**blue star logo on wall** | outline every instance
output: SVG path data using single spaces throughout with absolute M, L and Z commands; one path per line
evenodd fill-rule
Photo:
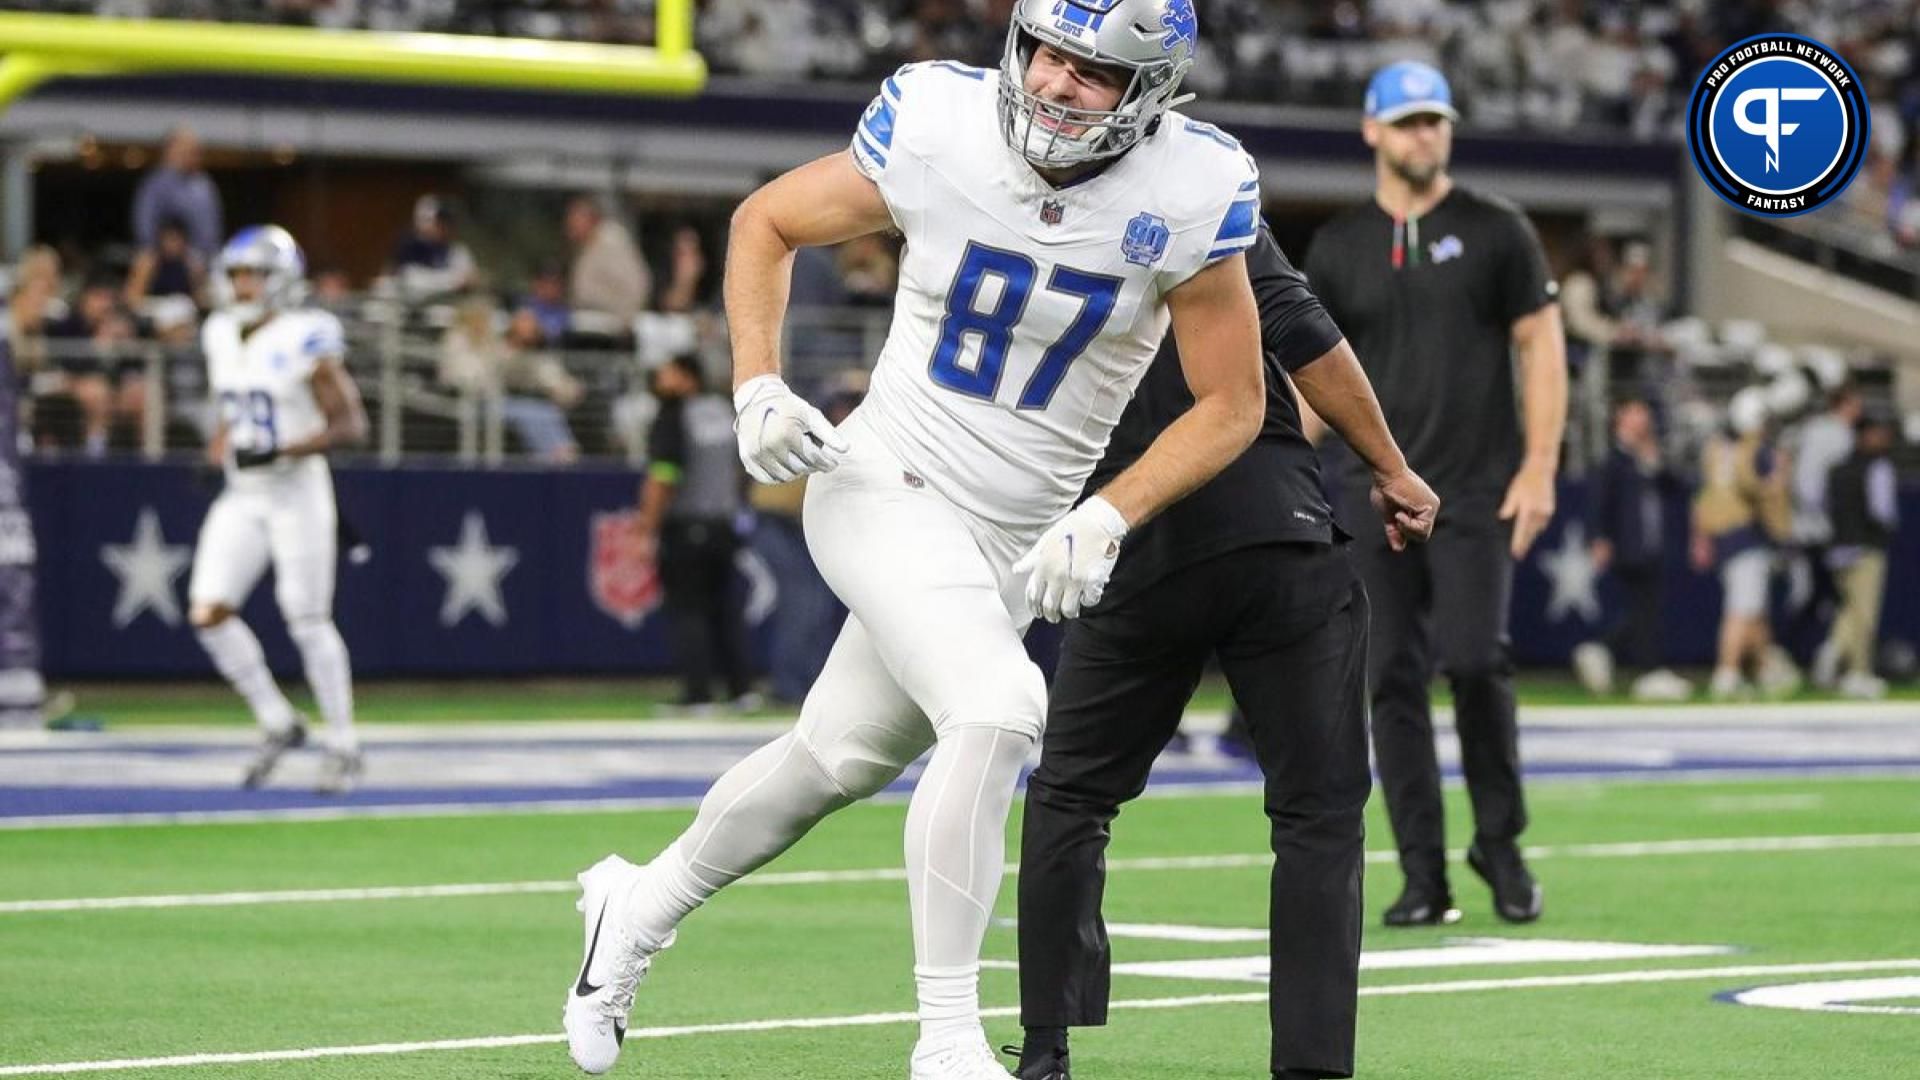
M 1551 593 L 1546 609 L 1547 619 L 1559 623 L 1572 614 L 1589 624 L 1597 623 L 1602 612 L 1598 591 L 1598 571 L 1590 555 L 1583 525 L 1575 521 L 1562 529 L 1559 547 L 1541 552 L 1539 567 L 1550 583 Z
M 167 543 L 156 510 L 149 506 L 141 509 L 136 520 L 133 537 L 129 543 L 102 545 L 100 559 L 118 580 L 119 589 L 111 615 L 112 625 L 123 630 L 143 613 L 149 613 L 167 626 L 178 626 L 182 620 L 181 604 L 175 590 L 177 580 L 192 561 L 189 545 Z
M 480 512 L 470 510 L 464 515 L 459 541 L 453 546 L 433 547 L 428 550 L 428 562 L 446 581 L 447 588 L 439 615 L 441 626 L 450 628 L 457 625 L 470 613 L 476 613 L 486 622 L 496 627 L 506 626 L 509 617 L 501 586 L 504 578 L 518 562 L 520 552 L 514 547 L 491 544 L 484 516 Z

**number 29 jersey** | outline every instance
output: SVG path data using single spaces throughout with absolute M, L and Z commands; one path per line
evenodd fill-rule
M 905 243 L 894 313 L 861 415 L 901 461 L 954 504 L 986 520 L 1019 530 L 1047 526 L 1071 508 L 1168 328 L 1167 294 L 1203 268 L 1253 245 L 1259 220 L 1257 168 L 1238 143 L 1218 129 L 1168 111 L 1156 133 L 1094 175 L 1056 189 L 1005 143 L 997 111 L 998 72 L 944 62 L 908 65 L 889 79 L 862 117 L 850 146 L 855 166 L 876 184 Z
M 202 345 L 207 364 L 209 384 L 219 416 L 228 433 L 227 483 L 236 489 L 255 489 L 328 470 L 323 455 L 276 460 L 264 466 L 240 471 L 233 466 L 234 449 L 277 450 L 312 437 L 324 429 L 327 421 L 312 391 L 311 376 L 322 359 L 344 356 L 344 337 L 339 319 L 327 312 L 311 309 L 278 312 L 247 335 L 235 318 L 221 310 L 210 315 L 202 326 Z

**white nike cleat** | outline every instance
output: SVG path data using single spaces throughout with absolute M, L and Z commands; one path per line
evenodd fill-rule
M 273 772 L 285 754 L 306 744 L 308 740 L 308 730 L 304 721 L 296 716 L 292 724 L 284 730 L 265 734 L 260 748 L 244 773 L 241 783 L 243 789 L 252 790 L 260 787 Z
M 585 1072 L 598 1075 L 607 1072 L 618 1060 L 637 986 L 649 969 L 654 955 L 674 942 L 672 933 L 656 948 L 650 948 L 635 939 L 626 921 L 627 895 L 648 871 L 612 854 L 576 877 L 584 890 L 576 908 L 584 914 L 585 953 L 575 984 L 568 989 L 562 1018 L 572 1059 Z
M 347 795 L 357 788 L 365 770 L 363 754 L 358 750 L 345 751 L 329 750 L 323 762 L 315 792 L 326 795 Z
M 1012 1074 L 1002 1065 L 989 1046 L 982 1032 L 976 1032 L 941 1044 L 916 1046 L 910 1065 L 910 1080 L 1009 1080 Z

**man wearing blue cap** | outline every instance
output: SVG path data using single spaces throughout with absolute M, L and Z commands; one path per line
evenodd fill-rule
M 1564 338 L 1553 282 L 1538 237 L 1513 204 L 1456 185 L 1447 172 L 1456 113 L 1445 76 L 1427 64 L 1403 61 L 1379 70 L 1367 90 L 1363 134 L 1377 161 L 1374 200 L 1330 220 L 1315 236 L 1305 266 L 1313 286 L 1349 337 L 1381 401 L 1390 428 L 1415 471 L 1431 482 L 1443 507 L 1431 545 L 1397 554 L 1369 530 L 1357 529 L 1353 554 L 1373 606 L 1369 667 L 1375 752 L 1407 884 L 1384 918 L 1389 926 L 1444 924 L 1458 919 L 1447 877 L 1440 780 L 1427 690 L 1435 667 L 1448 676 L 1476 827 L 1467 862 L 1493 889 L 1495 914 L 1510 922 L 1531 922 L 1541 913 L 1541 891 L 1521 858 L 1517 840 L 1526 825 L 1507 628 L 1513 562 L 1524 555 L 1552 517 L 1567 392 Z M 1350 455 L 1340 455 L 1331 471 L 1342 478 L 1342 516 L 1349 525 L 1366 519 L 1364 470 Z

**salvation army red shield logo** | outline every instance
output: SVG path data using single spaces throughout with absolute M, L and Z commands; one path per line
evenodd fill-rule
M 589 590 L 597 607 L 629 629 L 636 627 L 661 604 L 662 592 L 654 550 L 641 533 L 638 511 L 595 513 L 592 520 L 589 566 Z

